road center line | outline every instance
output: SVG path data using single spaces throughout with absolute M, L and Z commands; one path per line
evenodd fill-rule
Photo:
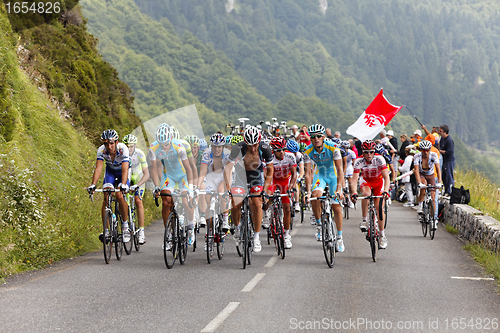
M 241 302 L 229 302 L 229 304 L 211 321 L 206 327 L 201 330 L 201 332 L 214 332 L 231 313 L 237 308 L 240 303 Z
M 259 273 L 240 291 L 245 292 L 250 292 L 256 285 L 265 275 L 265 273 Z
M 273 267 L 276 262 L 278 258 L 278 256 L 272 256 L 269 260 L 264 267 Z
M 487 280 L 492 281 L 495 279 L 493 278 L 474 277 L 456 277 L 452 276 L 451 278 L 453 279 L 468 280 Z

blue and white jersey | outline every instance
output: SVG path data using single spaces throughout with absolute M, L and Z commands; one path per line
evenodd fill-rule
M 164 167 L 163 172 L 167 173 L 173 177 L 178 177 L 182 176 L 186 174 L 185 169 L 182 162 L 188 159 L 186 150 L 183 145 L 179 140 L 175 139 L 170 142 L 170 149 L 167 151 L 164 150 L 159 143 L 155 141 L 150 147 L 148 155 L 151 162 L 156 161 L 157 159 L 161 161 Z
M 110 169 L 114 171 L 121 171 L 121 165 L 125 162 L 130 163 L 129 151 L 127 146 L 123 143 L 117 143 L 116 148 L 116 155 L 114 160 L 112 160 L 111 156 L 103 144 L 97 149 L 97 160 L 101 160 L 105 162 L 106 168 Z
M 220 173 L 224 169 L 218 170 L 213 170 L 213 162 L 214 158 L 213 154 L 212 149 L 206 149 L 203 154 L 202 157 L 201 163 L 207 165 L 207 174 L 211 173 L 212 172 L 216 172 Z M 230 155 L 230 151 L 226 149 L 223 149 L 222 154 L 222 167 L 223 169 L 228 160 Z

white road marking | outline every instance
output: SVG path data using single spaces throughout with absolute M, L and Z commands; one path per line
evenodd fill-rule
M 492 281 L 495 279 L 493 278 L 474 277 L 456 277 L 453 276 L 450 278 L 455 279 L 459 279 L 464 280 L 462 279 L 469 280 L 487 280 Z
M 265 275 L 265 273 L 259 273 L 240 291 L 245 292 L 250 292 L 256 285 Z
M 269 260 L 264 267 L 273 267 L 276 262 L 278 258 L 277 256 L 272 256 Z
M 241 302 L 230 302 L 209 324 L 204 328 L 200 331 L 203 332 L 214 332 L 231 313 L 237 308 L 240 303 Z

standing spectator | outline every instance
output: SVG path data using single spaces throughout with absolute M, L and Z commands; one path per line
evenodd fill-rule
M 406 153 L 405 149 L 409 144 L 410 146 L 410 142 L 408 139 L 407 134 L 403 134 L 400 136 L 401 142 L 401 146 L 399 152 L 400 159 L 401 159 L 404 161 L 406 157 Z
M 415 146 L 411 145 L 406 145 L 405 152 L 406 156 L 403 164 L 399 167 L 399 171 L 403 174 L 408 172 L 413 169 L 413 157 L 416 152 Z M 404 185 L 406 194 L 408 201 L 402 206 L 407 207 L 414 207 L 414 200 L 413 191 L 411 183 L 410 176 L 406 176 L 401 179 L 401 181 Z
M 358 159 L 362 154 L 362 144 L 361 140 L 358 140 L 360 139 L 354 137 L 353 139 L 354 141 L 354 145 L 356 148 L 358 155 Z
M 390 151 L 391 156 L 393 161 L 394 169 L 397 170 L 398 168 L 398 163 L 399 157 L 397 156 L 399 152 L 398 151 L 398 144 L 397 140 L 394 136 L 394 132 L 392 130 L 388 130 L 390 131 L 387 131 L 387 136 L 389 139 L 389 143 L 394 147 L 394 151 Z
M 341 135 L 342 134 L 338 131 L 336 131 L 334 135 L 334 137 L 340 139 Z
M 359 154 L 357 148 L 354 143 L 353 139 L 349 139 L 348 142 L 349 142 L 351 146 L 351 150 L 355 153 L 357 158 L 359 157 Z
M 308 132 L 307 127 L 305 124 L 301 129 L 298 137 L 299 143 L 305 143 L 308 147 L 311 143 L 311 140 L 309 135 Z
M 384 128 L 379 134 L 381 143 L 385 146 L 387 150 L 391 155 L 396 151 L 395 147 L 390 143 L 389 139 L 386 135 L 386 131 Z
M 422 139 L 422 134 L 421 130 L 418 130 L 418 129 L 414 131 L 413 135 L 414 139 L 414 143 L 415 143 L 417 147 L 418 145 L 418 144 Z
M 335 138 L 334 137 L 331 132 L 331 130 L 332 129 L 328 128 L 326 129 L 326 133 L 325 133 L 327 138 L 331 139 Z
M 448 125 L 441 125 L 439 129 L 439 135 L 441 136 L 440 143 L 440 151 L 443 157 L 443 161 L 442 170 L 444 189 L 445 195 L 451 195 L 451 189 L 454 184 L 454 177 L 453 173 L 455 164 L 454 147 L 454 142 L 449 133 L 449 129 Z
M 300 134 L 298 130 L 298 126 L 297 125 L 293 125 L 292 128 L 292 135 L 295 137 L 296 141 L 299 135 Z

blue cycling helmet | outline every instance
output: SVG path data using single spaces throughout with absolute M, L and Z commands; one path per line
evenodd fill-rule
M 300 149 L 299 145 L 296 141 L 292 140 L 288 140 L 287 144 L 287 148 L 289 152 L 295 153 L 299 151 Z
M 161 123 L 163 124 L 159 125 L 156 131 L 156 141 L 160 144 L 169 143 L 173 138 L 173 133 L 170 126 L 165 123 Z
M 379 144 L 376 144 L 375 148 L 375 152 L 378 154 L 382 155 L 386 149 L 385 148 L 381 143 L 377 143 Z
M 346 140 L 341 142 L 341 146 L 345 148 L 350 148 L 350 144 L 351 145 L 349 141 Z
M 333 142 L 340 145 L 341 144 L 341 140 L 338 138 L 335 137 L 331 139 Z
M 320 124 L 312 124 L 308 129 L 309 134 L 313 135 L 314 134 L 320 134 L 324 135 L 326 132 L 326 130 L 324 126 Z
M 231 140 L 233 136 L 234 135 L 227 135 L 225 138 L 225 145 L 232 145 Z
M 200 150 L 205 150 L 207 147 L 208 146 L 206 140 L 204 139 L 200 139 L 199 142 L 200 146 Z

